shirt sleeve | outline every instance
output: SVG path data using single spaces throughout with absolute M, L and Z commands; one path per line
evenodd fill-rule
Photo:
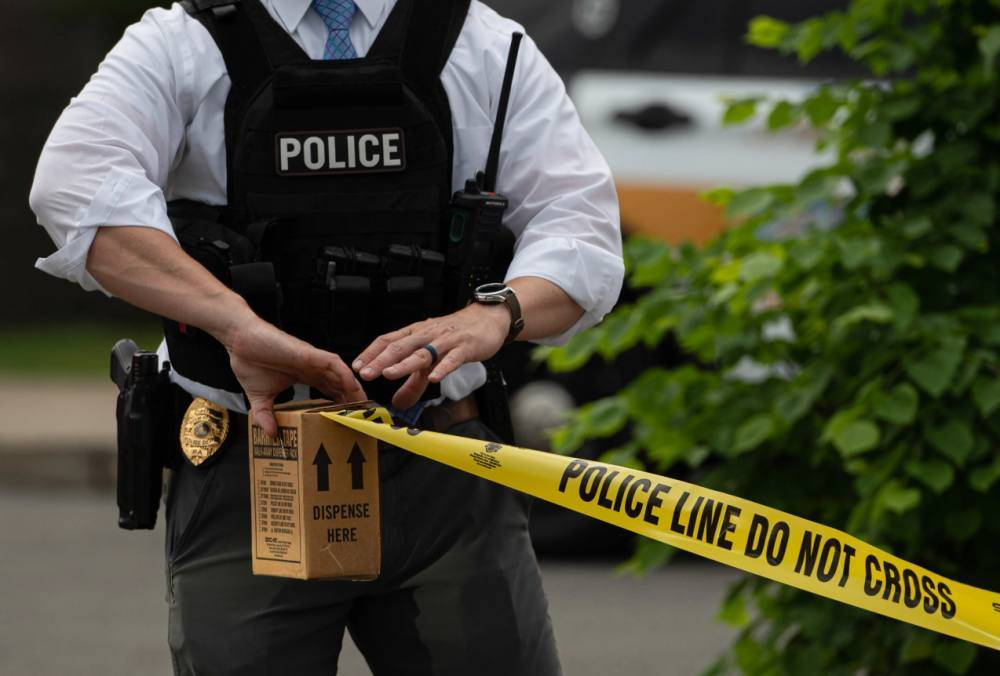
M 97 72 L 61 114 L 41 153 L 29 200 L 38 221 L 56 245 L 56 252 L 35 262 L 38 269 L 75 282 L 88 290 L 101 288 L 85 268 L 88 251 L 99 226 L 144 226 L 159 229 L 175 237 L 167 216 L 163 187 L 185 139 L 185 93 L 180 86 L 192 65 L 179 50 L 185 42 L 178 38 L 183 9 L 176 5 L 173 10 L 149 10 L 138 23 L 130 27 L 100 65 Z
M 498 187 L 511 201 L 505 221 L 516 236 L 515 255 L 506 275 L 507 280 L 528 275 L 543 278 L 559 286 L 585 311 L 580 320 L 564 333 L 536 342 L 553 345 L 565 343 L 572 335 L 599 322 L 613 307 L 621 290 L 624 273 L 618 200 L 610 169 L 583 126 L 561 80 L 530 38 L 524 37 L 518 58 L 499 164 Z M 506 44 L 498 66 L 502 74 L 506 59 Z

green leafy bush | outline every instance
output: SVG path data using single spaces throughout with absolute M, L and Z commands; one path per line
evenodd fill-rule
M 645 463 L 657 472 L 686 472 L 701 483 L 829 524 L 949 577 L 1000 591 L 1000 271 L 997 206 L 1000 184 L 1000 3 L 995 0 L 855 0 L 848 9 L 791 25 L 762 16 L 751 23 L 749 41 L 809 60 L 824 50 L 841 50 L 872 72 L 871 79 L 823 85 L 802 101 L 740 100 L 731 104 L 725 118 L 733 124 L 760 117 L 772 131 L 813 132 L 831 161 L 794 184 L 710 193 L 737 224 L 703 249 L 638 240 L 628 242 L 629 284 L 644 291 L 634 304 L 617 309 L 603 324 L 547 356 L 552 368 L 575 369 L 596 353 L 609 359 L 638 344 L 656 345 L 670 333 L 692 358 L 677 368 L 651 367 L 616 395 L 584 407 L 555 440 L 562 451 L 574 451 L 586 438 L 630 430 L 630 441 L 608 455 L 621 464 Z M 742 627 L 737 640 L 715 670 L 771 674 L 1000 673 L 997 653 L 750 576 L 733 587 L 720 616 Z M 666 558 L 659 544 L 641 543 L 633 565 L 659 563 Z M 766 233 L 792 221 L 805 224 L 796 236 L 768 237 Z

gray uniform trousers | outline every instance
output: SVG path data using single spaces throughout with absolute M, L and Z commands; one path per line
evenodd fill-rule
M 167 505 L 167 599 L 169 606 L 169 641 L 175 674 L 222 675 L 335 675 L 344 629 L 348 629 L 376 676 L 399 675 L 549 676 L 561 673 L 541 581 L 527 529 L 529 497 L 381 443 L 382 576 L 374 582 L 306 581 L 252 575 L 250 560 L 250 510 L 246 416 L 232 415 L 230 439 L 216 458 L 199 468 L 186 463 L 172 476 Z M 483 439 L 496 439 L 478 419 L 455 425 L 449 433 Z

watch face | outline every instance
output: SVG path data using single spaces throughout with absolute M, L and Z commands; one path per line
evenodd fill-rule
M 476 293 L 486 295 L 493 294 L 497 294 L 503 291 L 507 288 L 505 284 L 501 283 L 489 283 L 478 286 L 475 290 Z

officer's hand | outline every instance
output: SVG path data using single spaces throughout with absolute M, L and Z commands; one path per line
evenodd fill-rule
M 510 327 L 510 314 L 504 305 L 471 304 L 457 312 L 441 317 L 427 319 L 379 337 L 368 346 L 351 365 L 365 382 L 383 376 L 390 380 L 397 380 L 409 376 L 393 397 L 392 405 L 399 409 L 406 409 L 418 402 L 429 382 L 437 383 L 464 363 L 482 361 L 494 356 L 503 344 Z M 438 362 L 432 363 L 431 353 L 422 346 L 431 344 L 438 353 Z
M 277 426 L 273 414 L 273 401 L 276 396 L 293 384 L 304 383 L 316 388 L 337 402 L 362 401 L 367 398 L 360 384 L 348 367 L 337 355 L 316 348 L 284 332 L 257 317 L 239 329 L 227 345 L 233 371 L 243 388 L 251 405 L 250 415 L 256 424 L 272 437 L 277 435 Z

